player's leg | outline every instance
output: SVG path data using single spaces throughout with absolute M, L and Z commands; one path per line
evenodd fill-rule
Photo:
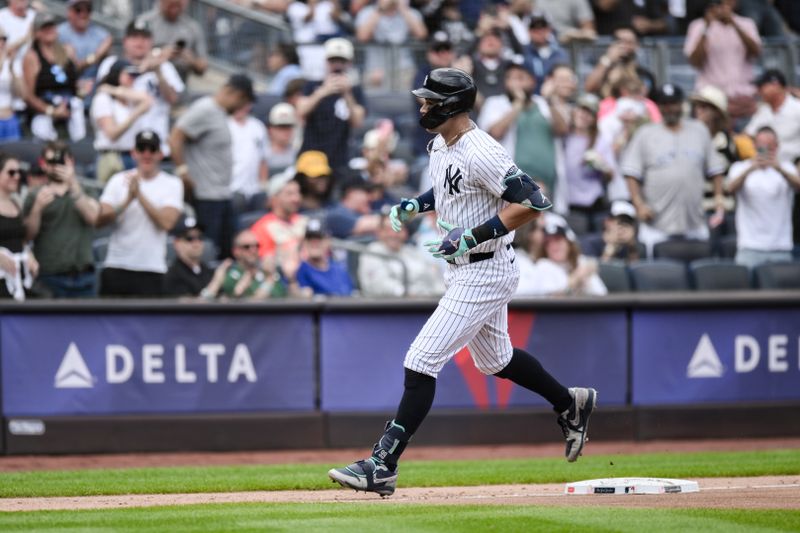
M 470 351 L 477 368 L 484 373 L 507 379 L 544 397 L 558 414 L 557 422 L 561 427 L 566 440 L 565 455 L 570 462 L 575 461 L 580 454 L 587 439 L 588 420 L 596 404 L 596 390 L 588 388 L 567 388 L 551 375 L 535 357 L 522 349 L 512 347 L 507 331 L 507 308 L 505 307 L 484 325 L 469 345 Z
M 404 364 L 405 370 L 404 391 L 395 418 L 387 423 L 383 434 L 374 445 L 371 457 L 342 468 L 329 470 L 329 477 L 345 486 L 359 490 L 376 492 L 384 496 L 392 494 L 396 485 L 397 466 L 400 456 L 430 410 L 434 399 L 436 378 L 443 367 L 480 329 L 485 321 L 493 314 L 494 310 L 480 303 L 483 298 L 475 298 L 474 288 L 455 282 L 448 289 L 434 312 L 423 327 L 407 353 Z

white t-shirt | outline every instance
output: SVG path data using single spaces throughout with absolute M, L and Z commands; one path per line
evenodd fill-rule
M 162 141 L 161 148 L 165 157 L 170 155 L 170 149 L 168 143 L 168 139 L 170 128 L 170 119 L 171 105 L 161 97 L 158 77 L 155 72 L 150 71 L 137 76 L 133 83 L 133 89 L 143 91 L 150 95 L 154 98 L 154 102 L 150 109 L 139 118 L 130 129 L 135 132 L 151 129 L 157 133 Z M 178 94 L 182 94 L 186 88 L 173 64 L 167 61 L 161 64 L 160 73 L 170 87 Z M 117 60 L 119 56 L 112 56 L 105 59 L 98 68 L 97 79 L 99 83 Z
M 784 177 L 774 168 L 753 170 L 745 179 L 743 186 L 736 193 L 735 223 L 736 227 L 738 248 L 762 251 L 789 251 L 793 249 L 792 214 L 794 191 Z M 753 161 L 742 161 L 732 164 L 725 181 L 730 182 L 748 169 Z M 784 161 L 781 165 L 784 171 L 797 175 L 797 171 L 792 164 Z
M 7 46 L 13 44 L 26 36 L 31 29 L 37 11 L 30 8 L 28 9 L 24 18 L 19 18 L 7 7 L 0 10 L 0 27 L 5 31 L 7 38 Z M 30 45 L 29 43 L 18 50 L 13 63 L 14 71 L 17 76 L 22 77 L 22 61 Z M 14 108 L 18 110 L 25 109 L 26 105 L 22 99 L 18 97 L 14 99 Z
M 231 117 L 227 121 L 231 134 L 233 167 L 231 185 L 232 192 L 251 196 L 258 193 L 262 190 L 259 181 L 259 169 L 262 162 L 266 160 L 267 133 L 264 123 L 249 115 L 242 124 Z
M 761 103 L 745 129 L 745 133 L 754 137 L 758 129 L 764 126 L 768 126 L 774 129 L 780 142 L 778 156 L 780 160 L 795 161 L 800 155 L 800 101 L 788 93 L 783 104 L 775 113 L 767 103 Z
M 512 108 L 511 102 L 507 95 L 502 94 L 488 97 L 481 108 L 477 121 L 477 126 L 487 132 L 505 116 Z M 515 155 L 517 128 L 515 121 L 507 130 L 505 135 L 498 141 L 506 150 L 513 159 Z M 547 121 L 552 123 L 552 115 L 549 106 L 544 98 L 537 95 L 533 95 L 532 100 Z
M 95 150 L 108 150 L 129 151 L 133 149 L 135 142 L 135 136 L 138 131 L 133 124 L 121 135 L 115 140 L 111 140 L 103 131 L 99 124 L 101 118 L 110 116 L 115 124 L 120 124 L 127 120 L 133 111 L 134 107 L 112 97 L 108 94 L 98 92 L 92 100 L 90 114 L 95 134 L 94 145 Z
M 536 271 L 538 278 L 539 294 L 546 295 L 561 293 L 568 289 L 569 274 L 563 266 L 547 258 L 541 258 L 536 263 Z M 601 296 L 607 294 L 607 289 L 597 273 L 595 273 L 585 282 L 582 290 L 576 292 L 576 294 L 584 295 Z M 580 255 L 577 265 L 581 266 L 592 260 Z
M 12 96 L 14 91 L 13 86 L 13 79 L 11 73 L 11 66 L 8 61 L 3 61 L 2 66 L 0 66 L 0 109 L 7 109 L 12 107 Z
M 117 218 L 111 234 L 105 266 L 135 271 L 163 273 L 167 272 L 166 254 L 167 232 L 157 227 L 148 215 L 138 200 L 134 200 Z M 179 178 L 162 171 L 153 178 L 140 181 L 140 191 L 156 208 L 173 207 L 182 211 L 183 205 L 183 184 Z M 124 203 L 128 195 L 128 177 L 136 174 L 136 170 L 119 172 L 111 177 L 100 198 L 100 202 L 115 207 Z

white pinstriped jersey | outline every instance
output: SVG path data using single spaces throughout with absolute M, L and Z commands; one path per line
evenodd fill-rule
M 504 148 L 487 133 L 476 127 L 466 133 L 454 144 L 448 147 L 441 135 L 437 135 L 431 145 L 429 169 L 434 193 L 437 217 L 445 222 L 459 227 L 470 228 L 480 225 L 499 213 L 508 203 L 500 198 L 504 190 L 503 180 L 509 171 L 517 167 Z M 481 243 L 469 253 L 496 251 L 501 249 L 512 242 L 514 233 L 510 231 L 508 235 Z M 469 264 L 468 254 L 455 259 L 456 264 Z M 447 233 L 440 231 L 442 237 Z

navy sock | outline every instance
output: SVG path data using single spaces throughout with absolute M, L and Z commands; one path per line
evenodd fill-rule
M 561 413 L 569 409 L 572 403 L 572 398 L 567 388 L 562 385 L 544 369 L 540 362 L 532 355 L 522 350 L 515 348 L 511 360 L 508 365 L 494 376 L 507 379 L 525 388 L 541 395 L 552 404 L 556 412 Z
M 436 385 L 436 379 L 432 377 L 409 369 L 405 369 L 404 392 L 395 417 L 394 422 L 402 427 L 410 438 L 417 430 L 427 415 L 434 400 Z

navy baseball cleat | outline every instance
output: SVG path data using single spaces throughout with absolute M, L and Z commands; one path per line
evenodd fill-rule
M 575 387 L 568 389 L 574 401 L 568 410 L 560 414 L 557 420 L 566 440 L 565 456 L 570 463 L 576 461 L 588 439 L 587 435 L 589 418 L 595 408 L 597 393 L 595 389 Z
M 378 462 L 375 458 L 371 457 L 367 459 L 358 461 L 346 467 L 332 469 L 327 473 L 331 479 L 344 487 L 353 489 L 357 491 L 374 492 L 383 497 L 392 495 L 395 491 L 397 478 L 397 470 L 390 470 L 385 464 Z

